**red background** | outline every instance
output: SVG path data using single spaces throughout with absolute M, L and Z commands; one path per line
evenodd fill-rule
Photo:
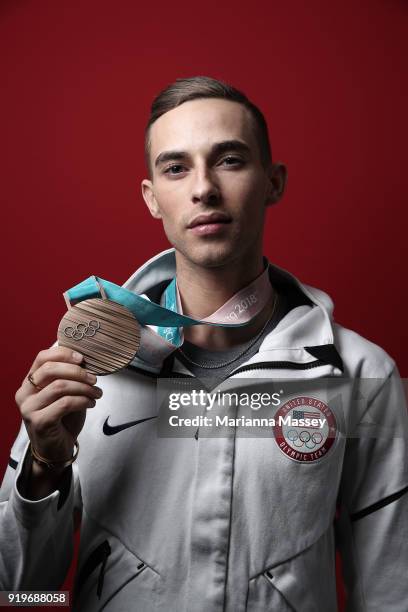
M 406 110 L 407 3 L 403 0 L 293 0 L 260 2 L 156 2 L 73 0 L 0 0 L 1 129 L 2 281 L 2 403 L 0 447 L 0 472 L 5 468 L 9 451 L 20 422 L 13 396 L 36 353 L 54 342 L 57 325 L 65 310 L 61 292 L 93 273 L 121 284 L 145 259 L 168 246 L 158 222 L 151 219 L 140 196 L 140 180 L 144 178 L 143 133 L 153 96 L 177 77 L 205 74 L 228 81 L 245 91 L 264 112 L 269 125 L 274 157 L 289 164 L 289 184 L 285 200 L 269 212 L 264 250 L 272 261 L 293 272 L 304 281 L 324 289 L 335 299 L 337 320 L 384 347 L 397 360 L 402 376 L 408 376 L 407 340 L 403 301 L 406 246 L 404 226 L 407 187 Z

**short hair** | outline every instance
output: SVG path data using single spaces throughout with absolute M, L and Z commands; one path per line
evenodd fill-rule
M 152 102 L 150 116 L 145 131 L 145 159 L 150 176 L 152 176 L 152 170 L 150 156 L 150 129 L 153 123 L 162 115 L 188 101 L 207 98 L 224 99 L 242 104 L 251 113 L 257 133 L 262 163 L 266 169 L 272 164 L 272 156 L 266 121 L 263 114 L 257 106 L 251 102 L 243 92 L 224 82 L 207 76 L 195 76 L 193 77 L 177 79 L 158 94 Z

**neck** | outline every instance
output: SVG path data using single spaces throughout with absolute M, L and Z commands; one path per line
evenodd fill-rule
M 234 262 L 229 265 L 212 268 L 204 268 L 184 259 L 176 251 L 177 277 L 177 282 L 184 314 L 200 319 L 208 317 L 217 310 L 235 294 L 249 284 L 263 272 L 263 261 L 261 256 L 248 262 L 244 266 Z M 226 328 L 201 325 L 183 329 L 185 339 L 196 345 L 209 350 L 225 350 L 248 341 L 260 331 L 270 316 L 275 297 L 273 294 L 263 309 L 248 325 L 238 328 Z

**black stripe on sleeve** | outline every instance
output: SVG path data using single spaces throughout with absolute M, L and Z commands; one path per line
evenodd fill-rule
M 16 469 L 18 465 L 18 463 L 19 462 L 15 461 L 11 456 L 8 461 L 8 464 L 11 468 Z
M 401 497 L 408 492 L 408 486 L 403 489 L 379 501 L 364 509 L 350 515 L 351 522 L 357 521 L 395 501 Z

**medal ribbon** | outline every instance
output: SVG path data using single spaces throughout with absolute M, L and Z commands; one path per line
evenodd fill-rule
M 95 276 L 90 277 L 68 290 L 64 295 L 66 301 L 72 305 L 88 299 L 101 297 L 101 285 L 107 298 L 128 308 L 142 326 L 141 331 L 141 345 L 137 353 L 136 360 L 141 367 L 157 368 L 166 356 L 183 344 L 183 327 L 188 327 L 196 325 L 207 325 L 231 328 L 246 326 L 264 307 L 272 294 L 272 288 L 269 278 L 269 263 L 263 272 L 255 280 L 232 296 L 227 302 L 211 315 L 203 319 L 198 319 L 182 314 L 181 301 L 176 279 L 172 280 L 166 289 L 163 296 L 164 306 L 153 303 L 145 296 L 138 295 L 118 285 Z

